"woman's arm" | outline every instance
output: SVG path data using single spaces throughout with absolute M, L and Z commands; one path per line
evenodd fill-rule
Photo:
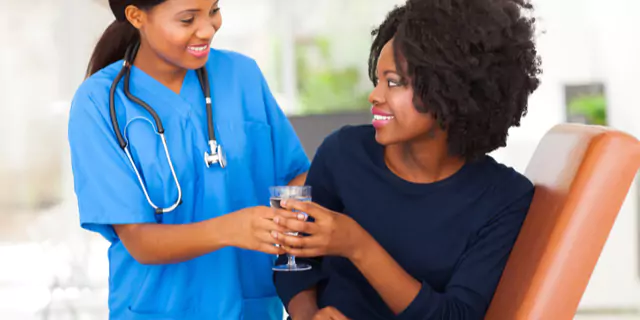
M 363 233 L 358 249 L 349 258 L 376 290 L 384 301 L 395 314 L 399 314 L 406 309 L 414 301 L 422 286 L 420 282 L 407 273 L 388 253 L 380 244 L 367 233 Z
M 231 246 L 260 251 L 270 254 L 283 254 L 282 249 L 274 246 L 278 241 L 271 236 L 271 230 L 284 230 L 272 221 L 275 212 L 272 208 L 264 207 L 253 207 L 245 209 L 220 217 L 195 223 L 175 225 L 161 224 L 135 224 L 113 225 L 116 232 L 127 249 L 136 260 L 143 264 L 168 264 L 186 261 L 217 250 L 227 246 Z
M 312 266 L 312 269 L 304 272 L 275 272 L 274 277 L 274 282 L 278 294 L 292 319 L 297 320 L 303 320 L 312 319 L 318 311 L 317 298 L 317 285 L 327 279 L 322 269 L 322 257 L 311 257 L 297 259 Z M 343 206 L 333 184 L 332 175 L 325 165 L 324 156 L 328 149 L 334 148 L 337 138 L 334 134 L 324 140 L 317 150 L 306 177 L 301 176 L 293 180 L 290 184 L 312 186 L 312 197 L 314 201 L 334 210 L 342 210 Z M 287 255 L 283 255 L 279 257 L 278 263 L 286 263 Z
M 278 238 L 284 242 L 286 251 L 298 257 L 311 257 L 328 255 L 341 256 L 349 259 L 362 273 L 392 311 L 401 319 L 482 319 L 488 307 L 533 196 L 533 188 L 494 217 L 480 230 L 461 257 L 444 291 L 437 291 L 427 283 L 414 278 L 403 269 L 379 243 L 350 217 L 321 207 L 314 203 L 293 201 L 283 202 L 283 207 L 308 213 L 316 219 L 314 223 L 305 222 L 300 216 L 286 211 L 283 216 L 277 216 L 274 220 L 286 229 L 306 233 L 310 236 L 299 238 L 279 233 Z
M 316 285 L 310 288 L 299 293 L 292 298 L 288 306 L 288 312 L 292 319 L 293 320 L 308 320 L 312 319 L 314 315 L 318 312 L 317 299 L 317 294 Z
M 307 213 L 316 219 L 314 223 L 307 223 L 302 216 L 298 217 L 296 213 L 289 212 L 286 216 L 276 217 L 276 222 L 286 229 L 310 234 L 311 236 L 302 238 L 289 236 L 282 234 L 277 236 L 285 243 L 287 252 L 298 257 L 310 257 L 328 255 L 342 256 L 351 260 L 377 291 L 394 313 L 398 314 L 407 308 L 415 298 L 420 290 L 421 284 L 404 270 L 377 242 L 373 237 L 348 216 L 328 210 L 314 203 L 291 200 L 281 202 L 283 207 Z M 302 304 L 308 299 L 300 299 Z M 295 299 L 291 299 L 292 305 Z
M 315 285 L 310 288 L 302 291 L 294 296 L 290 301 L 287 307 L 288 313 L 293 320 L 300 320 L 312 319 L 318 310 L 317 301 L 317 291 Z M 307 178 L 307 173 L 300 175 L 292 180 L 288 185 L 304 185 Z

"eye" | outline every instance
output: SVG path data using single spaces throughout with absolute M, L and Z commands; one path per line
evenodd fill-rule
M 184 19 L 181 19 L 181 22 L 185 24 L 189 24 L 193 23 L 193 22 L 195 18 L 194 16 Z
M 391 79 L 387 79 L 387 83 L 388 87 L 392 88 L 395 87 L 399 87 L 403 85 L 400 81 L 396 81 Z
M 220 10 L 220 8 L 215 8 L 214 10 L 213 8 L 210 12 L 211 17 L 212 16 L 217 14 Z

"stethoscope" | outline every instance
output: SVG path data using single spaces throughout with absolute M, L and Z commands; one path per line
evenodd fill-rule
M 167 145 L 162 122 L 154 109 L 140 99 L 130 93 L 129 86 L 131 67 L 140 45 L 139 42 L 134 45 L 129 47 L 126 51 L 122 68 L 114 80 L 110 89 L 110 97 L 109 104 L 111 121 L 119 144 L 127 156 L 134 170 L 148 203 L 154 208 L 156 214 L 161 214 L 170 212 L 176 209 L 182 203 L 182 194 L 181 187 L 176 174 Z M 155 124 L 155 132 L 160 136 L 171 172 L 177 188 L 178 196 L 176 201 L 170 206 L 166 208 L 161 208 L 154 204 L 149 195 L 142 178 L 129 150 L 128 142 L 121 134 L 115 110 L 114 98 L 117 85 L 124 76 L 124 92 L 127 98 L 143 107 L 154 118 Z M 207 168 L 214 164 L 219 164 L 222 169 L 226 166 L 226 162 L 223 152 L 222 147 L 217 143 L 213 123 L 212 105 L 211 92 L 206 67 L 195 70 L 205 96 L 208 131 L 208 138 L 209 152 L 204 152 L 204 161 Z

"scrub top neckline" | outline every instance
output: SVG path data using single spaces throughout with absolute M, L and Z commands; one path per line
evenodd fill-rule
M 137 81 L 147 84 L 151 84 L 152 85 L 136 86 L 136 90 L 143 90 L 153 96 L 157 95 L 156 90 L 165 91 L 169 95 L 181 100 L 182 103 L 187 105 L 189 109 L 174 107 L 170 109 L 178 112 L 183 115 L 188 115 L 194 107 L 192 99 L 188 99 L 194 93 L 193 88 L 195 86 L 202 96 L 204 100 L 204 96 L 201 91 L 199 82 L 195 74 L 195 70 L 188 69 L 184 77 L 179 94 L 175 92 L 168 87 L 139 68 L 132 64 L 131 71 L 131 83 L 134 87 Z M 151 105 L 152 108 L 157 109 L 162 108 L 162 106 L 157 106 Z

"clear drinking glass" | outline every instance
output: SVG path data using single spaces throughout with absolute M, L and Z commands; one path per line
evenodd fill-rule
M 271 197 L 270 198 L 270 206 L 276 208 L 282 208 L 279 201 L 286 199 L 294 199 L 298 201 L 311 201 L 311 186 L 276 186 L 270 188 Z M 271 270 L 278 271 L 306 271 L 312 268 L 309 264 L 296 263 L 295 256 L 292 255 L 288 255 L 288 260 L 287 264 L 274 266 Z M 298 232 L 288 232 L 289 235 L 298 236 Z

